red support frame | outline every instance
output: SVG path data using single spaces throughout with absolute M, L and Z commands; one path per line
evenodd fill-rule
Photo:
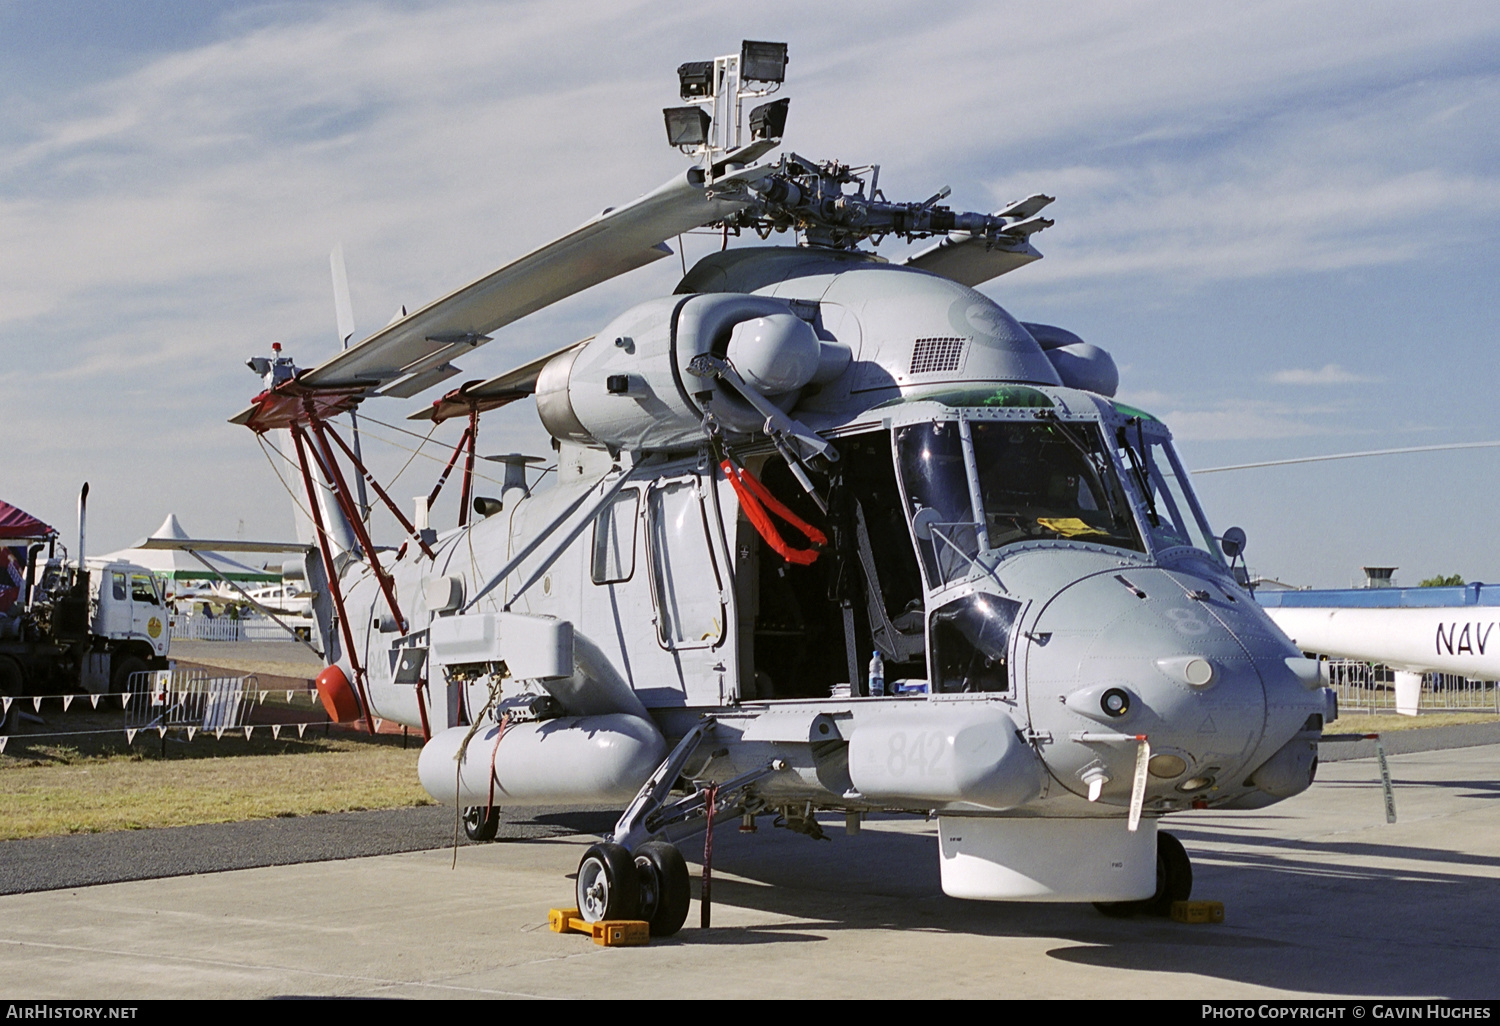
M 467 453 L 462 488 L 458 521 L 460 527 L 466 526 L 470 515 L 473 490 L 474 464 L 477 444 L 478 424 L 478 411 L 476 407 L 470 406 L 470 422 L 467 434 L 468 440 Z
M 468 447 L 472 454 L 471 439 L 471 432 L 467 427 L 454 449 L 444 469 L 428 497 L 428 507 L 430 511 L 447 480 L 460 454 Z M 462 525 L 463 510 L 460 510 L 460 525 Z
M 355 684 L 359 695 L 367 729 L 373 735 L 375 730 L 365 683 L 365 672 L 358 658 L 351 627 L 344 605 L 339 575 L 329 547 L 317 494 L 308 465 L 308 453 L 304 438 L 305 433 L 300 424 L 293 422 L 289 426 L 292 434 L 318 540 L 348 657 L 355 676 Z
M 430 559 L 435 559 L 435 555 L 413 525 L 404 515 L 382 487 L 350 448 L 333 428 L 332 424 L 325 424 L 324 429 L 344 453 L 356 469 L 372 487 L 406 532 L 416 540 L 423 553 Z
M 334 495 L 366 555 L 390 610 L 395 618 L 401 635 L 407 633 L 406 620 L 399 607 L 393 588 L 392 579 L 384 570 L 363 522 L 353 504 L 347 483 L 328 443 L 323 424 L 309 409 L 309 424 L 322 450 L 321 469 L 333 487 Z M 320 455 L 314 450 L 314 457 Z

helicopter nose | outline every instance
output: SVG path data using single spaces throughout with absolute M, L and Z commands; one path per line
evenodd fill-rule
M 1144 735 L 1149 741 L 1147 808 L 1168 809 L 1214 798 L 1237 788 L 1256 765 L 1266 739 L 1268 678 L 1280 690 L 1288 681 L 1305 692 L 1287 665 L 1288 643 L 1259 627 L 1264 618 L 1246 597 L 1189 574 L 1146 567 L 1092 574 L 1065 586 L 1045 606 L 1023 639 L 1026 697 L 1033 730 L 1052 735 L 1042 754 L 1057 782 L 1085 799 L 1110 805 L 1128 805 L 1138 750 L 1135 738 Z

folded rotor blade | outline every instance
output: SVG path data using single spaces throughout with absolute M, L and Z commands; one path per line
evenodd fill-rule
M 984 239 L 958 233 L 953 233 L 907 258 L 902 265 L 935 273 L 972 287 L 1041 258 L 1042 254 L 1027 242 L 987 248 Z
M 319 389 L 358 386 L 373 389 L 407 377 L 414 385 L 427 371 L 486 341 L 499 328 L 580 291 L 672 253 L 663 243 L 673 236 L 729 216 L 746 205 L 747 198 L 728 198 L 726 185 L 754 182 L 773 171 L 767 166 L 735 171 L 707 186 L 701 169 L 692 169 L 629 204 L 604 213 L 570 233 L 399 320 L 298 378 L 299 384 Z M 733 191 L 736 197 L 749 197 L 743 188 Z
M 538 378 L 543 368 L 553 359 L 583 345 L 592 339 L 584 339 L 543 356 L 488 380 L 468 382 L 427 406 L 408 416 L 409 420 L 429 420 L 442 421 L 454 416 L 467 415 L 472 408 L 482 413 L 530 396 L 535 392 Z

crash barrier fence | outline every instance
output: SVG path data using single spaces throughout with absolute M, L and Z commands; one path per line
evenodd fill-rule
M 1323 663 L 1327 684 L 1337 692 L 1340 712 L 1395 712 L 1396 699 L 1394 671 L 1387 667 L 1354 660 L 1330 659 Z M 1423 675 L 1418 711 L 1485 712 L 1500 714 L 1500 685 L 1493 681 L 1475 681 L 1456 674 L 1428 673 Z
M 329 727 L 329 721 L 321 713 L 320 700 L 315 689 L 284 689 L 287 706 L 306 702 L 316 718 L 284 723 L 250 723 L 252 715 L 274 691 L 279 696 L 283 690 L 261 688 L 255 675 L 235 677 L 215 676 L 201 669 L 140 671 L 131 675 L 124 693 L 78 693 L 14 696 L 0 696 L 0 720 L 14 730 L 18 720 L 30 719 L 44 726 L 48 725 L 38 714 L 45 708 L 66 712 L 80 704 L 99 711 L 122 711 L 127 744 L 133 744 L 137 736 L 144 733 L 165 738 L 169 732 L 190 741 L 201 732 L 221 740 L 226 734 L 251 739 L 256 732 L 269 733 L 278 740 L 294 731 L 300 739 L 309 727 Z M 122 726 L 80 730 L 19 730 L 27 743 L 89 735 L 119 734 Z M 14 735 L 0 732 L 0 755 Z M 19 715 L 12 719 L 13 705 Z
M 211 617 L 196 613 L 188 616 L 173 616 L 171 624 L 171 639 L 176 640 L 221 641 L 283 641 L 298 640 L 294 634 L 268 617 L 252 617 L 237 619 L 226 617 Z M 293 628 L 305 641 L 310 637 L 311 627 L 299 627 L 294 623 Z

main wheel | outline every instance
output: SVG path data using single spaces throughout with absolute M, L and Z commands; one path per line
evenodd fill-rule
M 110 682 L 110 692 L 117 694 L 125 693 L 130 690 L 131 676 L 136 673 L 145 671 L 149 668 L 146 661 L 135 655 L 126 655 L 113 664 Z
M 640 884 L 635 862 L 623 846 L 606 842 L 592 845 L 585 853 L 579 865 L 576 883 L 576 898 L 581 917 L 588 922 L 608 920 L 637 919 L 639 912 Z
M 684 857 L 675 846 L 666 842 L 655 841 L 642 844 L 635 853 L 634 861 L 639 880 L 640 893 L 639 916 L 650 923 L 651 936 L 664 937 L 673 935 L 680 930 L 688 915 L 691 897 L 690 877 Z
M 1125 918 L 1140 914 L 1161 917 L 1170 917 L 1172 902 L 1187 899 L 1191 893 L 1192 881 L 1191 863 L 1181 843 L 1170 833 L 1159 832 L 1157 840 L 1156 891 L 1150 898 L 1135 901 L 1117 902 L 1094 902 L 1095 907 L 1103 914 L 1113 918 Z
M 499 806 L 472 806 L 465 808 L 462 817 L 465 834 L 471 841 L 484 842 L 493 840 L 497 833 L 500 815 Z

